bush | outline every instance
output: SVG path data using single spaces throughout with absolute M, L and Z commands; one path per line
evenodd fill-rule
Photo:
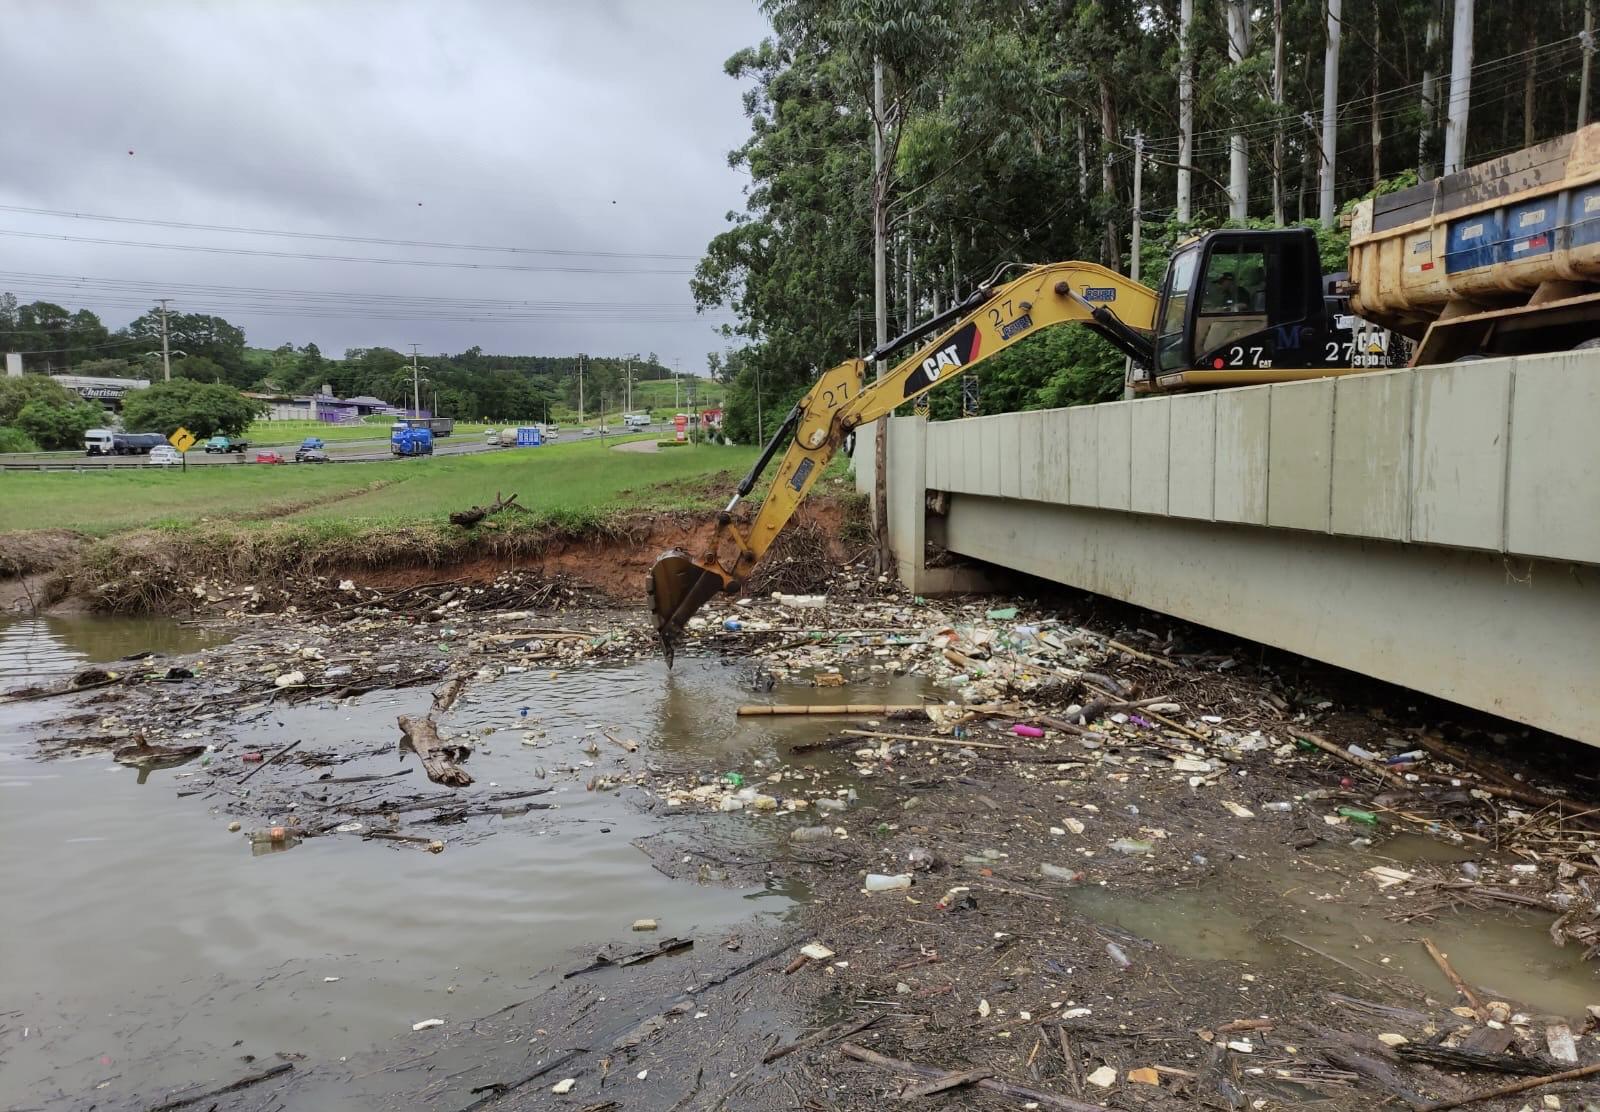
M 36 451 L 38 447 L 22 430 L 12 427 L 0 426 L 0 453 L 21 452 L 29 452 Z
M 73 405 L 81 400 L 78 395 L 65 389 L 48 377 L 40 374 L 25 374 L 19 377 L 0 377 L 0 426 L 16 426 L 19 413 L 28 404 L 35 401 L 62 406 Z
M 74 400 L 63 404 L 34 399 L 23 406 L 16 418 L 16 427 L 37 443 L 47 449 L 80 448 L 85 430 L 102 424 L 106 418 L 103 411 L 98 405 Z
M 124 426 L 131 431 L 156 431 L 169 436 L 180 427 L 186 428 L 198 438 L 204 439 L 216 435 L 240 436 L 251 422 L 266 409 L 263 404 L 244 397 L 236 388 L 222 383 L 207 383 L 186 379 L 176 379 L 126 394 L 123 403 Z

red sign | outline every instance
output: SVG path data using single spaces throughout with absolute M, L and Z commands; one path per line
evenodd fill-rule
M 687 440 L 687 433 L 688 415 L 680 413 L 674 416 L 675 439 L 681 442 Z

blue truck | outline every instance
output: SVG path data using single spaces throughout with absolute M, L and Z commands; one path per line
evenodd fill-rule
M 391 434 L 391 454 L 398 457 L 432 456 L 433 452 L 433 444 L 434 438 L 432 432 L 426 428 L 396 427 Z

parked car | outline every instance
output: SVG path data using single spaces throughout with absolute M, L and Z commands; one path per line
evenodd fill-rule
M 321 438 L 312 436 L 305 438 L 300 446 L 301 450 L 310 449 L 320 450 L 325 448 L 325 441 Z
M 161 445 L 151 449 L 149 453 L 149 464 L 166 467 L 183 464 L 183 455 L 170 445 Z
M 329 461 L 329 456 L 327 452 L 318 448 L 303 446 L 295 452 L 295 462 L 302 462 L 325 463 Z
M 276 451 L 270 450 L 263 450 L 256 453 L 255 458 L 255 463 L 274 464 L 284 464 L 286 461 L 282 454 Z

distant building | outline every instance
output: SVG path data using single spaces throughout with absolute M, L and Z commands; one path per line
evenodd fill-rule
M 147 388 L 150 384 L 149 380 L 62 374 L 48 376 L 63 388 L 76 393 L 87 401 L 95 402 L 112 411 L 120 411 L 123 396 L 127 391 Z
M 319 393 L 312 395 L 282 395 L 247 392 L 245 396 L 264 403 L 267 408 L 265 420 L 318 420 L 328 423 L 354 422 L 373 414 L 391 415 L 401 413 L 399 409 L 376 397 L 363 396 L 341 399 L 334 395 L 330 385 L 325 384 Z

